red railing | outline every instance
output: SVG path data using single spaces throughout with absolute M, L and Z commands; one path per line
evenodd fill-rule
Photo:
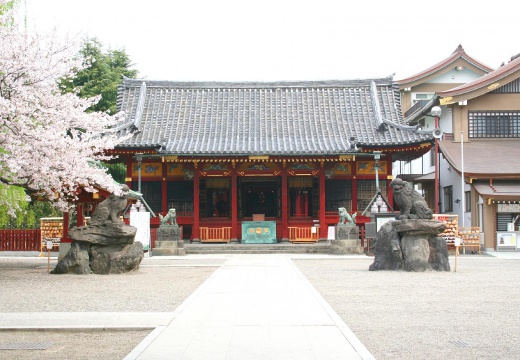
M 41 251 L 41 232 L 38 228 L 37 230 L 0 230 L 0 251 Z

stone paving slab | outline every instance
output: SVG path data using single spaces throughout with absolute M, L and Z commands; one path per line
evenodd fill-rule
M 242 359 L 370 359 L 374 358 L 287 257 L 237 256 L 229 259 L 176 310 L 173 321 L 165 327 L 151 335 L 125 359 L 223 359 L 227 360 Z

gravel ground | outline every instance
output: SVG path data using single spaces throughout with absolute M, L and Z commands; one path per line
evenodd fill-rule
M 226 260 L 207 260 L 201 259 L 194 261 L 186 259 L 171 261 L 154 261 L 152 266 L 147 266 L 148 261 L 144 259 L 138 271 L 124 274 L 112 275 L 74 275 L 70 274 L 52 275 L 47 273 L 47 258 L 0 258 L 0 296 L 1 312 L 166 312 L 172 312 Z M 149 334 L 151 331 L 89 331 L 85 332 L 63 331 L 0 331 L 0 359 L 15 359 L 19 360 L 38 359 L 61 360 L 122 359 L 129 353 Z M 50 341 L 53 345 L 45 350 L 1 350 L 2 344 L 45 343 Z M 51 270 L 55 267 L 57 260 L 51 259 Z
M 431 360 L 520 359 L 520 286 L 520 260 L 497 259 L 490 256 L 467 255 L 458 257 L 457 271 L 454 272 L 454 257 L 450 258 L 452 272 L 432 272 L 417 273 L 400 271 L 396 272 L 391 271 L 369 272 L 368 267 L 373 262 L 373 258 L 344 260 L 294 260 L 296 265 L 344 321 L 377 360 L 390 359 L 409 360 L 426 359 Z
M 377 360 L 390 359 L 410 360 L 425 359 L 519 359 L 520 325 L 520 286 L 520 260 L 497 259 L 489 256 L 467 255 L 458 257 L 457 272 L 453 272 L 454 263 L 451 257 L 452 272 L 435 272 L 413 273 L 399 271 L 369 272 L 368 267 L 374 260 L 370 257 L 364 258 L 332 257 L 323 259 L 299 257 L 293 261 L 374 356 Z M 124 311 L 171 312 L 222 264 L 226 259 L 196 259 L 188 257 L 172 260 L 150 261 L 144 260 L 139 271 L 120 275 L 48 275 L 46 258 L 0 258 L 0 296 L 1 312 L 51 311 L 94 311 L 101 312 Z M 0 359 L 123 359 L 150 331 L 95 331 L 85 332 L 33 331 L 2 331 L 0 335 L 0 344 L 50 341 L 54 344 L 46 350 L 0 350 Z M 51 269 L 57 262 L 52 259 Z

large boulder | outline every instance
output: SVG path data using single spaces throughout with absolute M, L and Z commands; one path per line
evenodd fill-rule
M 136 243 L 125 245 L 111 245 L 107 246 L 99 245 L 92 245 L 89 252 L 90 262 L 90 267 L 95 274 L 118 274 L 137 270 L 143 258 L 143 246 L 141 242 L 134 242 Z
M 445 230 L 445 224 L 438 221 L 419 219 L 406 219 L 386 222 L 377 233 L 374 251 L 375 256 L 374 263 L 370 265 L 369 270 L 394 270 L 403 269 L 407 271 L 424 271 L 428 270 L 445 271 L 450 271 L 446 241 L 438 235 Z
M 111 245 L 116 244 L 133 244 L 137 230 L 137 227 L 126 225 L 123 222 L 117 223 L 108 222 L 103 224 L 77 227 L 74 227 L 69 230 L 69 238 L 79 241 L 86 242 L 93 244 Z
M 137 228 L 126 224 L 120 220 L 121 213 L 126 208 L 129 188 L 123 184 L 120 195 L 112 194 L 97 206 L 88 225 L 69 229 L 69 238 L 74 240 L 68 252 L 58 263 L 51 273 L 56 274 L 72 273 L 79 274 L 88 274 L 93 272 L 97 274 L 115 274 L 137 270 L 143 258 L 143 245 L 139 242 L 134 242 Z
M 72 243 L 70 248 L 66 255 L 60 260 L 56 266 L 51 272 L 53 274 L 63 274 L 67 273 L 82 274 L 88 274 L 92 273 L 89 263 L 90 262 L 89 253 L 90 244 L 84 242 L 76 241 Z

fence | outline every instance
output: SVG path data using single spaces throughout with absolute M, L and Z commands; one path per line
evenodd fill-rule
M 39 229 L 33 230 L 0 230 L 0 251 L 41 251 L 41 232 Z

